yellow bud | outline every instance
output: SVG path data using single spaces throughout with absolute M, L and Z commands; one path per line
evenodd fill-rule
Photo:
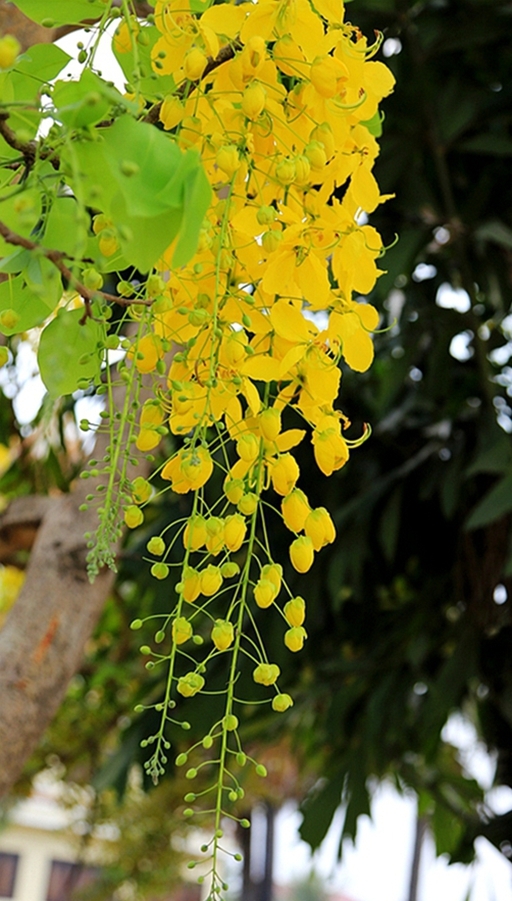
M 236 449 L 240 458 L 246 462 L 251 463 L 256 460 L 259 454 L 260 447 L 260 443 L 257 437 L 252 433 L 248 432 L 243 434 L 242 434 L 236 443 Z
M 110 229 L 104 229 L 98 240 L 99 249 L 103 256 L 108 257 L 112 256 L 119 248 L 119 245 L 117 239 Z
M 315 551 L 318 551 L 327 544 L 331 543 L 335 540 L 336 534 L 335 528 L 329 513 L 325 508 L 319 508 L 309 513 L 304 525 L 304 529 L 307 536 L 311 538 Z
M 140 525 L 141 525 L 144 520 L 144 515 L 138 507 L 134 505 L 131 505 L 126 508 L 124 515 L 124 520 L 128 528 L 135 528 Z
M 253 514 L 257 508 L 258 504 L 258 496 L 254 493 L 249 493 L 244 495 L 243 495 L 237 505 L 239 511 L 244 515 L 249 516 Z
M 224 481 L 223 490 L 230 503 L 237 505 L 244 494 L 244 484 L 242 479 L 234 479 L 228 475 Z
M 219 567 L 209 564 L 200 574 L 200 589 L 202 594 L 208 597 L 215 595 L 219 590 L 223 582 L 223 578 Z
M 259 415 L 259 424 L 260 430 L 264 438 L 269 441 L 275 441 L 281 430 L 281 413 L 276 407 L 264 409 Z
M 284 712 L 293 705 L 293 700 L 289 694 L 283 693 L 275 696 L 272 702 L 272 707 L 274 711 L 279 712 Z
M 298 627 L 303 625 L 305 618 L 305 602 L 303 598 L 299 596 L 297 596 L 288 601 L 284 608 L 284 612 L 286 619 L 290 626 L 294 627 Z
M 303 573 L 307 572 L 311 568 L 314 557 L 314 548 L 312 540 L 307 536 L 302 536 L 294 540 L 289 548 L 291 562 L 296 571 Z
M 307 497 L 302 490 L 295 488 L 281 501 L 281 509 L 284 522 L 288 529 L 294 532 L 300 532 L 304 527 L 306 519 L 310 512 L 310 508 Z
M 259 579 L 254 588 L 254 596 L 257 606 L 263 609 L 268 608 L 273 602 L 277 594 L 276 585 L 269 579 Z
M 295 484 L 299 477 L 300 471 L 297 462 L 291 454 L 287 453 L 279 456 L 272 468 L 271 475 L 272 484 L 276 493 L 284 496 L 288 495 L 295 486 Z
M 333 427 L 323 430 L 314 430 L 312 438 L 315 460 L 320 470 L 327 476 L 331 475 L 333 471 L 340 469 L 347 462 L 349 455 L 349 450 L 345 441 L 337 429 Z
M 147 502 L 151 496 L 152 490 L 150 483 L 144 478 L 139 476 L 132 481 L 132 493 L 136 504 L 141 504 Z
M 161 434 L 155 430 L 148 428 L 143 428 L 140 432 L 136 440 L 136 445 L 137 449 L 144 453 L 154 449 L 160 442 L 162 438 Z
M 5 70 L 11 67 L 15 62 L 21 50 L 21 46 L 17 39 L 12 34 L 8 34 L 1 38 L 0 39 L 0 70 Z
M 304 152 L 311 165 L 312 169 L 318 171 L 323 169 L 327 161 L 327 155 L 323 143 L 316 141 L 311 141 L 305 148 Z
M 336 142 L 330 125 L 326 122 L 324 122 L 314 128 L 310 135 L 310 141 L 322 142 L 327 158 L 329 159 L 333 156 L 336 149 Z
M 186 55 L 183 62 L 183 69 L 186 78 L 192 81 L 199 79 L 203 73 L 207 63 L 207 58 L 203 52 L 197 48 L 192 48 Z
M 349 78 L 349 73 L 347 67 L 338 58 L 324 55 L 320 57 L 315 58 L 311 66 L 310 75 L 311 81 L 318 92 L 322 96 L 328 98 L 333 97 L 341 91 L 344 82 Z
M 257 210 L 256 216 L 258 223 L 262 225 L 269 225 L 273 223 L 276 219 L 276 210 L 271 206 L 267 205 L 263 205 Z
M 210 517 L 206 522 L 206 531 L 207 535 L 206 540 L 206 546 L 210 553 L 215 556 L 218 555 L 224 546 L 224 533 L 225 525 L 224 520 L 220 517 Z
M 189 672 L 178 680 L 177 690 L 183 697 L 190 697 L 198 693 L 203 687 L 205 683 L 204 679 L 199 673 Z
M 206 522 L 203 516 L 197 514 L 188 521 L 183 533 L 183 544 L 185 548 L 193 551 L 197 551 L 206 544 L 207 535 L 206 526 Z
M 278 249 L 283 238 L 282 232 L 278 229 L 271 229 L 263 233 L 262 238 L 262 245 L 266 253 L 271 253 Z
M 241 547 L 245 537 L 247 528 L 245 520 L 241 514 L 237 513 L 226 517 L 225 521 L 224 538 L 225 545 L 230 551 L 235 552 Z
M 287 648 L 292 652 L 296 652 L 302 649 L 304 641 L 307 637 L 307 634 L 303 626 L 293 627 L 286 632 L 284 636 L 284 641 Z
M 276 590 L 275 596 L 276 598 L 281 589 L 283 570 L 282 565 L 273 563 L 271 564 L 267 564 L 262 567 L 260 575 L 260 579 L 265 580 L 269 580 L 274 585 Z
M 261 85 L 257 83 L 252 83 L 246 87 L 242 96 L 241 107 L 244 114 L 248 119 L 255 120 L 260 116 L 265 106 L 266 96 L 265 91 Z
M 307 184 L 310 180 L 311 168 L 310 162 L 307 156 L 303 155 L 297 157 L 295 161 L 296 171 L 295 183 L 300 186 Z
M 159 403 L 155 403 L 151 401 L 146 401 L 142 408 L 140 416 L 140 423 L 157 426 L 162 424 L 164 419 L 164 413 Z
M 224 145 L 217 151 L 216 158 L 217 167 L 230 179 L 238 169 L 240 162 L 238 151 L 235 145 Z
M 199 595 L 201 591 L 201 577 L 197 570 L 191 567 L 186 567 L 183 574 L 182 583 L 182 590 L 183 598 L 189 603 L 193 603 Z
M 175 644 L 179 645 L 185 643 L 192 635 L 193 631 L 191 623 L 184 617 L 180 616 L 175 619 L 172 624 L 172 637 Z
M 275 176 L 278 182 L 283 185 L 288 185 L 294 182 L 296 175 L 296 171 L 295 160 L 289 157 L 288 157 L 281 160 L 277 165 L 275 169 Z
M 268 686 L 275 684 L 280 674 L 280 669 L 276 664 L 260 663 L 253 671 L 253 678 L 256 683 Z
M 166 97 L 162 103 L 159 114 L 160 121 L 162 122 L 165 130 L 171 130 L 183 120 L 185 113 L 184 104 L 176 96 L 171 94 Z
M 111 220 L 110 220 L 103 214 L 98 214 L 94 216 L 92 226 L 94 234 L 98 235 L 101 231 L 112 226 Z
M 211 637 L 214 644 L 218 650 L 223 651 L 227 649 L 233 643 L 234 637 L 234 628 L 232 623 L 226 620 L 217 619 L 212 629 Z

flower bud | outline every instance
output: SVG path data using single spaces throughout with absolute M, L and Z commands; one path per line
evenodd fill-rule
M 267 205 L 262 205 L 258 210 L 256 214 L 257 221 L 261 225 L 271 225 L 276 219 L 276 211 L 274 207 Z
M 238 504 L 244 493 L 244 484 L 242 479 L 233 479 L 228 475 L 225 480 L 223 487 L 224 493 L 228 499 L 232 504 Z
M 161 556 L 165 553 L 166 547 L 164 540 L 158 536 L 153 536 L 146 545 L 148 552 L 156 556 Z
M 165 130 L 170 130 L 180 123 L 184 117 L 185 113 L 185 107 L 181 100 L 174 95 L 171 94 L 164 98 L 160 109 L 159 116 L 160 120 L 163 124 Z
M 184 599 L 189 603 L 193 603 L 197 598 L 201 591 L 201 577 L 197 570 L 191 567 L 185 567 L 182 579 L 182 594 Z
M 186 642 L 192 635 L 193 630 L 190 622 L 184 617 L 180 616 L 173 620 L 172 627 L 172 638 L 175 644 L 180 645 Z
M 275 586 L 276 592 L 276 598 L 281 589 L 283 569 L 280 564 L 270 563 L 272 564 L 267 564 L 262 567 L 260 575 L 260 579 L 265 580 L 269 580 Z
M 296 168 L 296 173 L 295 184 L 301 186 L 306 184 L 310 181 L 311 165 L 307 156 L 303 154 L 296 158 L 295 162 Z
M 265 106 L 266 96 L 264 88 L 259 83 L 252 83 L 246 87 L 242 96 L 241 107 L 244 114 L 248 119 L 255 120 L 260 116 Z
M 197 48 L 192 48 L 186 55 L 183 62 L 183 70 L 186 78 L 192 81 L 199 79 L 202 75 L 207 64 L 207 58 L 203 52 Z
M 313 543 L 314 550 L 318 551 L 327 544 L 331 543 L 335 540 L 336 534 L 335 528 L 329 513 L 325 508 L 317 508 L 309 513 L 304 525 L 304 529 L 307 536 L 310 537 Z
M 292 184 L 294 182 L 296 175 L 296 168 L 294 159 L 288 157 L 281 160 L 277 165 L 275 169 L 275 176 L 277 181 L 284 186 Z
M 254 596 L 257 606 L 263 609 L 268 608 L 273 602 L 278 593 L 275 584 L 268 579 L 259 579 L 254 587 Z
M 254 493 L 248 493 L 243 495 L 237 505 L 239 511 L 243 514 L 249 516 L 253 514 L 257 508 L 258 504 L 258 496 Z
M 316 141 L 311 141 L 305 148 L 305 155 L 309 161 L 313 170 L 319 171 L 323 169 L 327 161 L 327 155 L 323 143 Z
M 279 712 L 285 712 L 289 707 L 293 706 L 293 700 L 289 694 L 283 693 L 275 696 L 272 701 L 272 707 L 274 711 Z
M 200 574 L 200 590 L 202 594 L 208 597 L 215 595 L 219 590 L 223 582 L 223 578 L 219 567 L 209 564 Z
M 227 517 L 225 521 L 224 536 L 224 541 L 226 546 L 230 551 L 235 552 L 240 548 L 244 540 L 247 528 L 245 520 L 240 513 L 236 513 Z
M 183 533 L 183 542 L 184 548 L 193 551 L 197 551 L 206 544 L 207 536 L 206 522 L 203 516 L 197 514 L 188 521 Z
M 316 126 L 312 131 L 310 135 L 310 141 L 318 141 L 322 143 L 328 160 L 334 155 L 336 148 L 336 144 L 332 129 L 327 121 Z
M 293 652 L 297 652 L 303 648 L 304 641 L 307 637 L 306 631 L 302 626 L 289 628 L 284 636 L 284 641 L 287 648 Z
M 258 418 L 260 430 L 264 438 L 269 441 L 275 441 L 281 430 L 281 413 L 277 408 L 273 407 L 264 410 L 260 413 Z
M 236 442 L 236 449 L 240 458 L 246 462 L 252 463 L 256 460 L 259 454 L 260 447 L 260 443 L 257 437 L 252 432 L 248 432 L 241 435 Z
M 139 476 L 134 479 L 131 486 L 133 497 L 137 505 L 147 502 L 151 496 L 152 490 L 150 483 L 144 478 Z
M 314 548 L 311 538 L 304 536 L 296 539 L 292 543 L 289 550 L 291 562 L 294 568 L 300 573 L 305 573 L 311 568 L 314 557 Z
M 217 167 L 230 179 L 238 169 L 240 162 L 238 151 L 235 145 L 224 145 L 217 151 L 216 158 Z
M 271 471 L 271 478 L 273 487 L 276 492 L 283 496 L 288 495 L 295 485 L 300 473 L 298 465 L 295 459 L 290 453 L 280 455 L 274 464 Z
M 225 521 L 220 517 L 210 517 L 206 522 L 206 531 L 207 535 L 206 542 L 206 547 L 214 556 L 218 555 L 223 548 L 224 544 L 224 537 Z
M 177 690 L 183 697 L 190 697 L 198 693 L 203 687 L 205 683 L 204 679 L 199 673 L 189 672 L 178 680 Z
M 227 649 L 233 643 L 234 637 L 234 628 L 232 623 L 226 620 L 217 619 L 211 633 L 211 637 L 214 644 L 218 650 L 223 651 Z
M 131 529 L 135 528 L 140 525 L 141 525 L 144 520 L 144 515 L 138 507 L 134 505 L 129 505 L 126 509 L 124 513 L 124 520 L 126 525 Z
M 272 229 L 263 233 L 262 238 L 262 246 L 266 253 L 271 253 L 278 249 L 283 238 L 283 233 L 277 229 Z
M 300 532 L 304 527 L 305 522 L 310 511 L 310 507 L 307 497 L 301 489 L 295 488 L 288 494 L 284 497 L 281 503 L 281 509 L 284 522 L 288 529 L 294 532 Z
M 8 34 L 0 38 L 0 70 L 5 70 L 10 68 L 15 62 L 21 50 L 21 46 L 17 39 L 12 34 Z
M 260 663 L 253 671 L 253 678 L 255 682 L 266 686 L 273 685 L 277 680 L 280 674 L 280 669 L 276 664 Z
M 305 602 L 303 598 L 299 596 L 296 596 L 286 603 L 284 610 L 285 617 L 290 626 L 294 627 L 298 627 L 303 625 L 305 618 Z

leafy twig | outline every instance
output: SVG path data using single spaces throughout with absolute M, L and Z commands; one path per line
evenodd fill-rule
M 84 320 L 92 317 L 91 302 L 98 298 L 127 307 L 136 304 L 148 306 L 152 304 L 152 300 L 131 300 L 99 290 L 90 289 L 80 282 L 64 262 L 65 254 L 58 250 L 47 249 L 25 237 L 14 232 L 4 223 L 0 220 L 0 234 L 7 243 L 41 254 L 47 259 L 54 264 L 64 277 L 84 300 Z

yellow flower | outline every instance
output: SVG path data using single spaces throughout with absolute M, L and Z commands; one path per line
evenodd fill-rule
M 135 528 L 140 525 L 141 525 L 144 520 L 144 515 L 138 507 L 134 505 L 130 505 L 125 509 L 124 516 L 124 520 L 126 525 L 131 529 Z
M 211 632 L 211 637 L 213 642 L 218 650 L 223 651 L 230 647 L 234 640 L 234 627 L 232 623 L 226 620 L 218 619 L 217 618 Z
M 275 441 L 281 430 L 281 413 L 277 408 L 273 407 L 264 410 L 259 414 L 258 421 L 260 430 L 264 438 L 268 441 Z
M 275 587 L 276 591 L 275 596 L 277 597 L 281 589 L 283 570 L 282 566 L 279 564 L 271 563 L 263 566 L 261 570 L 260 577 L 263 580 L 269 580 Z
M 147 502 L 151 496 L 152 490 L 150 483 L 144 478 L 139 476 L 134 479 L 132 483 L 132 494 L 136 504 L 142 504 Z
M 193 449 L 185 448 L 180 451 L 165 464 L 161 474 L 162 479 L 171 481 L 172 489 L 177 493 L 186 493 L 191 490 L 196 490 L 202 487 L 209 479 L 213 471 L 213 462 L 207 448 L 201 446 Z
M 206 531 L 207 535 L 206 542 L 206 546 L 209 552 L 214 556 L 218 555 L 223 548 L 224 544 L 225 521 L 220 517 L 210 517 L 206 522 Z
M 175 644 L 179 645 L 185 643 L 192 635 L 193 631 L 191 623 L 184 617 L 180 616 L 175 619 L 172 624 L 172 637 Z
M 303 573 L 307 572 L 312 567 L 314 556 L 314 548 L 312 540 L 307 536 L 302 536 L 294 540 L 289 548 L 291 562 L 296 571 Z
M 15 62 L 21 50 L 21 46 L 16 38 L 12 34 L 8 34 L 0 38 L 0 70 L 5 70 L 10 68 Z
M 289 707 L 293 706 L 293 700 L 289 694 L 284 693 L 280 693 L 273 698 L 272 705 L 273 710 L 277 712 L 285 712 Z
M 242 498 L 244 491 L 244 483 L 242 479 L 233 479 L 228 475 L 224 481 L 223 490 L 230 503 L 237 505 Z

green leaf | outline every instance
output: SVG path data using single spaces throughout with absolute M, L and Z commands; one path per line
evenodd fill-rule
M 344 770 L 331 779 L 324 781 L 322 786 L 317 792 L 306 799 L 301 809 L 303 816 L 303 821 L 299 829 L 301 838 L 309 844 L 313 851 L 320 846 L 327 832 L 341 800 L 341 795 L 345 781 L 346 774 Z
M 77 391 L 79 381 L 86 379 L 96 383 L 100 375 L 100 357 L 97 346 L 104 336 L 104 328 L 100 323 L 88 318 L 84 324 L 80 324 L 83 310 L 59 311 L 56 318 L 51 321 L 42 332 L 38 352 L 38 360 L 41 377 L 51 396 L 55 398 Z
M 41 85 L 57 77 L 59 73 L 70 60 L 70 55 L 53 43 L 46 43 L 42 44 L 34 44 L 24 52 L 17 62 L 16 69 L 13 73 L 13 84 L 21 91 L 21 75 L 29 78 L 24 82 L 27 86 L 26 99 L 35 97 Z M 18 96 L 17 94 L 17 99 L 25 99 Z M 30 84 L 30 90 L 27 89 Z
M 76 257 L 82 254 L 88 233 L 77 217 L 78 207 L 75 199 L 71 197 L 58 197 L 54 201 L 47 219 L 44 235 L 40 240 L 41 245 L 48 249 L 57 250 L 67 254 L 71 257 Z
M 105 95 L 103 81 L 89 69 L 85 69 L 78 81 L 58 81 L 55 86 L 52 97 L 58 120 L 70 128 L 80 128 L 93 125 L 103 120 L 107 115 L 111 105 L 111 99 Z
M 197 157 L 194 170 L 190 171 L 185 181 L 184 214 L 177 244 L 173 256 L 172 265 L 178 267 L 186 264 L 196 251 L 201 227 L 208 208 L 211 202 L 212 190 L 205 173 Z M 187 155 L 195 157 L 194 151 L 188 151 Z
M 53 0 L 14 0 L 14 5 L 34 21 L 40 23 L 47 23 L 51 21 L 52 25 L 73 24 L 78 24 L 88 19 L 101 18 L 105 11 L 105 5 L 98 0 Z
M 456 146 L 459 151 L 494 156 L 512 156 L 512 140 L 506 136 L 501 134 L 496 134 L 488 133 L 486 134 L 481 134 L 457 144 Z
M 465 530 L 470 530 L 483 527 L 501 518 L 512 511 L 512 474 L 509 474 L 494 485 L 473 510 L 465 525 Z
M 47 317 L 49 312 L 48 305 L 36 294 L 27 287 L 22 276 L 11 276 L 4 282 L 0 283 L 0 332 L 7 336 L 21 333 L 39 324 Z
M 63 291 L 62 281 L 59 272 L 55 266 L 43 256 L 39 255 L 32 255 L 28 264 L 22 272 L 22 275 L 26 282 L 27 286 L 36 296 L 40 298 L 51 311 L 54 310 L 62 295 Z

